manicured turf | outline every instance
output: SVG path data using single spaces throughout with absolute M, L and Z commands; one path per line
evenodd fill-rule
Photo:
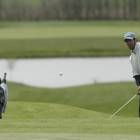
M 16 139 L 14 140 L 23 139 L 34 139 L 47 140 L 45 139 L 54 140 L 62 139 L 71 140 L 79 140 L 84 139 L 88 140 L 95 139 L 115 140 L 119 139 L 121 140 L 128 139 L 136 139 L 136 140 L 140 138 L 139 131 L 140 128 L 139 119 L 137 116 L 138 102 L 137 98 L 135 99 L 115 117 L 111 119 L 110 115 L 123 104 L 132 96 L 136 93 L 134 83 L 125 83 L 103 84 L 91 85 L 87 86 L 75 87 L 60 89 L 52 89 L 38 88 L 30 87 L 18 84 L 8 83 L 10 92 L 9 97 L 9 101 L 7 111 L 0 123 L 0 137 L 5 140 Z
M 92 110 L 99 112 L 110 113 L 110 114 L 114 111 L 122 104 L 126 101 L 137 92 L 135 90 L 135 85 L 131 83 L 119 83 L 115 84 L 101 84 L 78 87 L 57 89 L 48 89 L 36 88 L 28 87 L 20 85 L 10 84 L 10 89 L 11 93 L 9 97 L 11 101 L 19 101 L 44 102 L 60 104 L 68 105 L 78 107 L 85 109 Z M 136 117 L 136 110 L 134 106 L 136 105 L 136 102 L 132 102 L 132 106 L 130 106 L 130 110 L 124 113 L 124 116 L 131 116 Z
M 46 133 L 47 134 L 43 133 L 29 133 L 31 134 L 27 133 L 12 133 L 8 134 L 4 134 L 0 135 L 3 139 L 4 140 L 16 140 L 20 139 L 21 140 L 26 140 L 24 139 L 29 140 L 95 140 L 93 139 L 98 140 L 139 140 L 140 138 L 139 136 L 135 135 L 115 135 L 95 134 L 97 135 L 93 134 L 85 134 L 79 133 L 81 134 L 65 133 L 66 134 L 62 133 L 48 133 L 50 134 Z
M 124 47 L 123 38 L 123 33 L 131 30 L 132 31 L 136 32 L 139 37 L 140 35 L 139 22 L 126 21 L 94 21 L 80 22 L 75 22 L 20 22 L 22 23 L 14 22 L 0 22 L 0 44 L 1 42 L 0 49 L 0 58 L 10 58 L 45 57 L 74 57 L 107 56 L 125 56 L 129 54 L 129 51 Z
M 128 83 L 98 84 L 67 88 L 53 89 L 31 87 L 20 84 L 8 83 L 9 89 L 9 99 L 7 111 L 3 116 L 3 118 L 0 122 L 0 139 L 5 140 L 58 140 L 94 140 L 92 139 L 101 140 L 139 140 L 140 138 L 140 132 L 139 134 L 140 127 L 138 115 L 138 98 L 136 98 L 112 119 L 110 117 L 116 110 L 133 96 L 136 92 L 136 86 L 132 83 Z M 56 22 L 42 22 L 38 23 L 34 22 L 20 22 L 22 23 L 14 22 L 0 23 L 0 58 L 7 58 L 54 57 L 77 57 L 82 56 L 86 57 L 95 56 L 121 56 L 128 55 L 129 51 L 125 48 L 121 37 L 123 32 L 129 31 L 129 29 L 138 33 L 138 36 L 140 36 L 139 22 L 126 21 L 115 21 L 109 22 L 105 21 L 97 22 L 99 21 L 85 22 Z

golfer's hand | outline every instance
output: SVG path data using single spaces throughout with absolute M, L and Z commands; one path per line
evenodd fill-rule
M 138 95 L 140 95 L 140 86 L 138 86 Z

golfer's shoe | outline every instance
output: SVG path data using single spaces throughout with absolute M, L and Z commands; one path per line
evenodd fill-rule
M 138 92 L 137 95 L 140 95 L 140 92 Z

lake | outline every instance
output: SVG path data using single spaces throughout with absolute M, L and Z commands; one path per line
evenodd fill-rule
M 11 81 L 25 84 L 33 86 L 42 87 L 56 88 L 63 87 L 76 86 L 81 85 L 98 83 L 111 82 L 116 82 L 131 81 L 133 80 L 132 75 L 132 71 L 130 63 L 128 57 L 115 57 L 111 58 L 63 58 L 41 59 L 1 59 L 0 62 L 0 76 L 2 76 L 4 72 L 7 72 L 7 77 L 8 81 Z

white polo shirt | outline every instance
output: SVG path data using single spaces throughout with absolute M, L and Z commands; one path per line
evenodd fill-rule
M 130 58 L 130 60 L 132 67 L 133 77 L 137 75 L 140 75 L 140 42 L 137 42 L 135 46 L 134 50 L 132 50 Z

